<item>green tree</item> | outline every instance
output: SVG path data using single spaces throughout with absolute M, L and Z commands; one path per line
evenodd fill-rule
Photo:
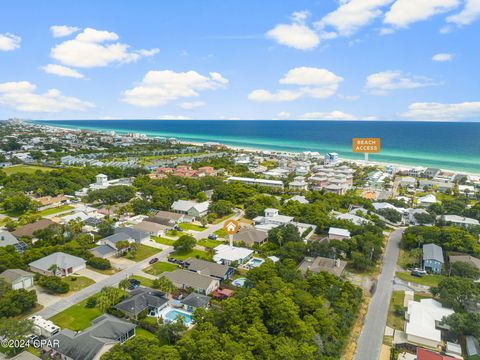
M 451 277 L 443 278 L 438 285 L 438 286 L 431 289 L 432 294 L 440 299 L 445 306 L 450 307 L 457 311 L 464 310 L 466 306 L 473 303 L 480 302 L 480 284 L 476 283 L 471 279 L 452 276 Z
M 454 276 L 456 276 L 468 278 L 475 280 L 480 278 L 480 269 L 479 269 L 472 264 L 471 263 L 459 261 L 460 262 L 457 262 L 451 263 L 451 270 L 450 274 Z
M 194 237 L 190 235 L 183 235 L 175 242 L 174 246 L 175 252 L 182 253 L 188 252 L 192 250 L 196 244 L 196 241 Z
M 28 320 L 21 320 L 10 318 L 0 318 L 0 338 L 11 340 L 22 340 L 27 335 L 32 333 L 32 329 L 33 323 Z M 10 355 L 14 355 L 22 351 L 22 348 L 12 347 L 4 347 L 2 350 L 7 352 Z

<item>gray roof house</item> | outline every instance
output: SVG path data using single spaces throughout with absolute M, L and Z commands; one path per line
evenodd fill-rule
M 51 340 L 58 340 L 57 342 L 52 341 L 53 347 L 45 347 L 47 354 L 50 353 L 52 359 L 60 359 L 89 360 L 100 359 L 101 355 L 110 350 L 115 344 L 124 342 L 135 335 L 135 329 L 136 325 L 119 319 L 113 316 L 105 314 L 95 319 L 90 327 L 80 332 L 76 332 L 69 329 L 65 329 L 52 337 Z M 65 357 L 56 357 L 58 353 Z
M 183 289 L 192 288 L 196 292 L 207 295 L 218 288 L 220 284 L 219 279 L 209 276 L 186 270 L 178 269 L 171 272 L 165 272 L 161 275 L 169 279 L 177 288 Z
M 251 246 L 257 244 L 261 244 L 266 241 L 269 234 L 265 231 L 258 230 L 254 228 L 241 228 L 240 231 L 233 235 L 233 241 L 238 242 L 244 242 L 247 246 Z
M 168 300 L 163 292 L 149 288 L 141 287 L 130 292 L 129 297 L 115 306 L 115 308 L 134 318 L 136 318 L 143 310 L 148 310 L 150 316 L 158 316 L 161 310 L 168 305 Z
M 169 229 L 169 227 L 158 223 L 145 220 L 135 225 L 134 224 L 133 229 L 147 233 L 153 236 L 163 236 L 164 232 Z
M 57 252 L 37 260 L 30 263 L 29 266 L 31 271 L 39 273 L 44 275 L 51 276 L 49 275 L 67 276 L 83 269 L 86 267 L 86 262 L 84 259 L 68 254 L 61 252 Z M 53 274 L 53 273 L 50 269 L 52 265 L 56 265 L 58 267 L 57 274 Z
M 206 275 L 216 278 L 220 280 L 225 280 L 230 278 L 234 274 L 234 270 L 232 267 L 196 258 L 191 257 L 184 261 L 184 267 L 189 270 L 195 272 L 199 274 Z
M 0 247 L 10 246 L 9 245 L 15 246 L 18 242 L 17 238 L 9 232 L 4 230 L 0 230 Z
M 305 257 L 298 267 L 301 272 L 305 275 L 309 271 L 314 273 L 323 272 L 328 272 L 339 277 L 342 275 L 347 264 L 347 262 L 339 259 L 333 259 L 322 257 L 318 257 L 314 258 L 310 257 Z
M 16 290 L 21 289 L 27 289 L 33 287 L 33 274 L 29 272 L 25 271 L 21 269 L 8 269 L 0 274 L 0 278 L 2 278 L 11 285 L 12 289 Z
M 186 310 L 192 312 L 197 308 L 207 308 L 209 304 L 210 300 L 209 296 L 196 293 L 192 292 L 186 297 L 181 302 L 184 306 Z
M 209 206 L 209 202 L 207 201 L 199 203 L 193 201 L 187 200 L 178 200 L 173 203 L 171 207 L 173 211 L 178 213 L 187 215 L 194 218 L 203 216 L 207 215 Z
M 121 228 L 117 228 L 114 230 L 115 234 L 126 234 L 129 238 L 133 239 L 136 243 L 142 243 L 142 242 L 150 240 L 150 234 L 147 232 L 129 227 L 119 227 Z
M 430 271 L 437 274 L 441 273 L 443 266 L 444 262 L 443 251 L 441 247 L 435 244 L 423 244 L 423 270 Z
M 135 243 L 139 244 L 145 241 L 150 240 L 150 234 L 144 231 L 139 230 L 127 227 L 123 227 L 114 229 L 114 234 L 101 239 L 96 243 L 99 245 L 106 245 L 113 249 L 117 250 L 116 244 L 121 241 L 126 241 L 130 243 Z M 105 253 L 103 257 L 108 257 L 114 254 L 105 248 L 98 249 L 98 247 L 94 249 L 91 249 L 100 254 Z
M 470 264 L 480 270 L 480 259 L 472 256 L 470 255 L 450 255 L 449 258 L 451 264 L 458 262 L 465 262 Z
M 93 254 L 95 257 L 104 258 L 102 259 L 108 258 L 116 254 L 117 254 L 117 249 L 109 244 L 104 244 L 106 245 L 99 245 L 94 248 L 90 249 L 89 248 L 89 252 Z
M 166 211 L 159 211 L 153 216 L 146 219 L 147 221 L 157 223 L 166 226 L 171 227 L 183 221 L 183 220 L 185 216 L 182 214 Z
M 467 359 L 479 359 L 480 357 L 480 346 L 478 340 L 474 337 L 470 335 L 465 337 L 466 352 L 468 356 Z

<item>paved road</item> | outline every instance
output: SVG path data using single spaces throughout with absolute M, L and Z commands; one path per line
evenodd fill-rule
M 167 257 L 173 250 L 172 246 L 165 250 L 164 250 L 123 270 L 83 289 L 66 298 L 62 298 L 58 301 L 48 306 L 36 313 L 36 315 L 39 315 L 45 318 L 49 318 L 55 315 L 73 305 L 78 303 L 99 292 L 103 287 L 115 285 L 125 278 L 131 275 L 139 272 L 144 268 L 148 266 L 150 259 L 157 257 L 161 260 Z
M 236 208 L 234 215 L 223 221 L 217 224 L 211 225 L 205 230 L 201 232 L 192 232 L 191 234 L 198 240 L 205 238 L 208 238 L 209 235 L 222 228 L 225 221 L 232 220 L 237 220 L 242 217 L 245 213 L 241 210 L 237 210 Z
M 373 295 L 369 305 L 364 325 L 357 343 L 357 347 L 354 360 L 378 360 L 381 348 L 386 323 L 389 304 L 393 287 L 393 281 L 395 276 L 396 264 L 399 253 L 401 239 L 404 229 L 402 228 L 392 232 L 388 241 L 380 274 L 374 295 Z

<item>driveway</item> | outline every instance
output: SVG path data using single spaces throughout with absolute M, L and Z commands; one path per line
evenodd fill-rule
M 96 282 L 102 281 L 103 280 L 109 276 L 86 268 L 77 272 L 78 275 L 84 276 L 91 279 Z
M 83 289 L 69 296 L 59 299 L 55 302 L 45 307 L 35 314 L 48 319 L 49 318 L 78 303 L 99 292 L 104 287 L 117 285 L 121 280 L 127 278 L 131 275 L 136 273 L 149 266 L 149 262 L 152 258 L 157 257 L 161 260 L 165 260 L 174 249 L 171 247 L 166 250 L 164 250 L 145 259 L 130 266 L 125 269 Z
M 50 306 L 51 305 L 62 299 L 60 296 L 46 293 L 41 287 L 37 286 L 33 287 L 35 288 L 37 296 L 37 302 L 43 306 L 44 307 Z
M 206 230 L 199 232 L 192 233 L 191 235 L 194 236 L 196 240 L 199 240 L 204 238 L 208 238 L 208 236 L 212 234 L 216 231 L 223 228 L 223 225 L 226 221 L 231 220 L 237 220 L 241 218 L 244 214 L 243 210 L 235 209 L 235 211 L 234 215 L 217 224 L 210 225 Z
M 377 286 L 369 305 L 364 325 L 357 343 L 356 353 L 353 360 L 378 360 L 380 354 L 387 317 L 389 304 L 393 288 L 397 259 L 399 255 L 401 238 L 405 229 L 401 228 L 392 232 L 389 238 L 386 248 L 380 275 L 378 278 Z
M 126 269 L 129 267 L 130 267 L 137 263 L 136 262 L 132 260 L 124 258 L 125 257 L 111 257 L 109 259 L 113 267 L 120 270 Z

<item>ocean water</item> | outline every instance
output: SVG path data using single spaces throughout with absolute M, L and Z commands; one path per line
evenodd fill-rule
M 85 129 L 102 131 L 113 130 L 119 133 L 139 132 L 152 136 L 174 137 L 180 140 L 199 142 L 211 141 L 239 147 L 270 150 L 300 152 L 304 151 L 337 152 L 343 158 L 362 159 L 364 155 L 351 153 L 351 142 L 353 137 L 380 137 L 382 144 L 381 154 L 370 154 L 370 161 L 436 167 L 454 170 L 480 173 L 480 123 L 371 121 L 275 121 L 261 120 L 257 121 L 207 120 L 53 120 L 32 121 L 31 122 L 66 128 Z

